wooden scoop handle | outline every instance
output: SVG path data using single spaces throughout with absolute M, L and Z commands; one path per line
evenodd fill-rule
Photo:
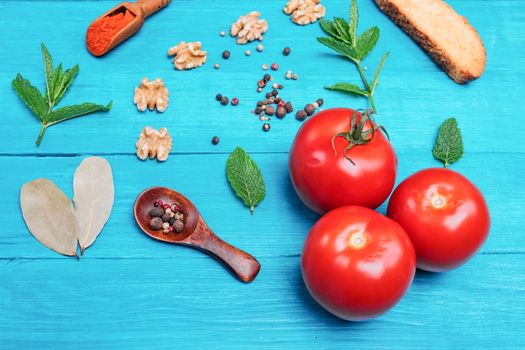
M 148 17 L 166 6 L 172 1 L 170 0 L 137 0 L 136 2 L 140 7 L 145 18 Z
M 208 253 L 225 265 L 237 278 L 243 282 L 248 283 L 254 280 L 260 269 L 260 264 L 253 256 L 229 244 L 221 239 L 211 231 L 203 221 L 201 217 L 194 233 L 190 237 L 190 244 Z

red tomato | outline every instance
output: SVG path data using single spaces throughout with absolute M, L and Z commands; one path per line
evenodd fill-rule
M 297 133 L 291 149 L 289 160 L 289 167 L 291 179 L 298 195 L 305 204 L 312 210 L 321 214 L 335 208 L 347 205 L 361 205 L 372 209 L 378 207 L 388 196 L 392 190 L 395 182 L 397 168 L 397 157 L 390 143 L 378 129 L 369 143 L 352 147 L 346 154 L 355 164 L 345 158 L 345 149 L 350 143 L 343 137 L 335 137 L 334 142 L 335 150 L 332 146 L 332 138 L 337 134 L 349 131 L 354 110 L 342 108 L 324 110 L 307 121 Z M 370 131 L 371 124 L 368 120 L 364 125 L 363 131 Z M 357 124 L 361 119 L 361 114 L 357 113 Z
M 453 269 L 461 265 L 474 255 L 484 242 L 489 232 L 490 221 L 488 207 L 480 191 L 466 178 L 460 174 L 449 169 L 439 168 L 421 170 L 407 178 L 396 188 L 389 202 L 387 215 L 400 224 L 410 237 L 415 249 L 417 257 L 417 267 L 424 270 L 439 272 Z
M 359 321 L 379 316 L 394 306 L 403 296 L 412 282 L 415 272 L 415 253 L 409 238 L 400 225 L 386 217 L 370 209 L 357 206 L 347 206 L 332 210 L 320 219 L 312 228 L 306 240 L 303 250 L 301 263 L 304 282 L 313 298 L 331 313 L 345 320 Z

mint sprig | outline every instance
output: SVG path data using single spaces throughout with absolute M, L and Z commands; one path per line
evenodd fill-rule
M 62 63 L 54 69 L 51 55 L 43 43 L 41 45 L 44 66 L 46 85 L 46 90 L 44 95 L 26 79 L 23 78 L 21 74 L 17 74 L 16 78 L 11 82 L 13 87 L 19 96 L 38 119 L 41 125 L 41 130 L 36 142 L 39 145 L 47 128 L 65 120 L 100 111 L 106 112 L 110 110 L 112 101 L 107 106 L 91 103 L 86 103 L 64 107 L 54 110 L 53 109 L 59 102 L 66 92 L 79 72 L 79 66 L 75 65 L 73 68 L 62 71 Z
M 356 84 L 344 82 L 324 87 L 327 89 L 367 97 L 374 112 L 377 112 L 373 96 L 379 81 L 379 76 L 385 62 L 389 54 L 387 51 L 382 58 L 376 70 L 373 80 L 370 84 L 365 76 L 364 71 L 361 65 L 362 60 L 370 53 L 375 46 L 380 36 L 380 31 L 378 27 L 374 26 L 368 29 L 360 35 L 357 34 L 358 18 L 358 10 L 356 0 L 352 0 L 350 8 L 349 21 L 345 21 L 345 19 L 336 17 L 331 21 L 324 19 L 320 20 L 320 25 L 323 30 L 330 37 L 322 37 L 316 38 L 319 42 L 352 61 L 356 66 L 362 81 L 363 87 L 360 87 Z
M 227 177 L 232 188 L 236 194 L 250 209 L 250 213 L 253 214 L 255 207 L 265 198 L 265 184 L 260 170 L 258 166 L 242 148 L 238 147 L 230 154 L 226 164 L 226 171 Z
M 463 154 L 463 144 L 460 130 L 455 118 L 449 118 L 443 122 L 439 129 L 437 139 L 432 151 L 434 158 L 443 162 L 445 167 L 447 167 L 461 158 Z

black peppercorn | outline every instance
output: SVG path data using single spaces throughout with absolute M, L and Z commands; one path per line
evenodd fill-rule
M 169 222 L 170 218 L 170 215 L 166 213 L 162 215 L 162 221 L 165 222 Z
M 262 101 L 258 101 L 256 105 L 258 107 L 262 106 L 263 102 Z
M 267 106 L 265 110 L 266 115 L 271 116 L 275 114 L 275 108 L 272 106 Z
M 292 102 L 286 102 L 284 106 L 284 109 L 285 107 L 287 113 L 291 113 L 293 111 L 293 107 L 291 103 Z
M 161 218 L 157 217 L 153 217 L 150 221 L 149 226 L 152 230 L 158 230 L 162 229 L 162 226 L 163 222 Z
M 262 130 L 266 132 L 270 130 L 270 124 L 266 123 L 264 123 L 262 127 Z
M 282 55 L 288 56 L 290 54 L 291 50 L 289 47 L 285 47 L 282 52 L 284 54 Z
M 215 98 L 218 102 L 219 101 L 222 99 L 222 94 L 218 93 Z
M 171 225 L 173 225 L 176 219 L 174 218 L 176 217 L 171 217 L 169 221 L 167 222 Z
M 300 121 L 304 121 L 306 119 L 307 115 L 307 114 L 304 110 L 301 110 L 297 111 L 296 115 L 296 119 Z
M 271 95 L 275 97 L 276 96 L 278 95 L 278 91 L 275 89 L 274 88 L 271 92 Z
M 229 100 L 226 96 L 223 96 L 220 101 L 221 105 L 225 106 L 226 105 L 228 104 Z
M 314 114 L 315 112 L 315 107 L 311 104 L 307 104 L 304 109 L 308 117 L 309 116 L 310 116 Z
M 278 97 L 274 99 L 274 102 L 278 104 L 280 103 L 282 99 L 279 97 Z
M 258 115 L 262 113 L 262 109 L 259 105 L 255 110 L 254 113 Z
M 267 99 L 271 98 L 272 97 L 272 93 L 271 92 L 267 92 L 265 95 Z
M 150 215 L 153 219 L 153 217 L 161 217 L 165 212 L 163 208 L 161 207 L 155 207 L 150 211 Z
M 217 145 L 218 144 L 220 140 L 218 136 L 213 136 L 211 141 L 213 145 Z
M 285 117 L 287 112 L 285 108 L 281 106 L 277 107 L 276 113 L 276 117 L 280 118 L 280 119 Z
M 229 59 L 230 55 L 230 52 L 226 50 L 224 52 L 223 50 L 222 57 L 222 58 L 227 59 Z
M 318 101 L 316 101 L 319 107 L 320 107 L 324 104 L 324 100 L 320 98 L 318 99 L 316 100 Z
M 263 78 L 263 80 L 267 82 L 270 81 L 271 77 L 271 75 L 269 74 L 265 74 Z

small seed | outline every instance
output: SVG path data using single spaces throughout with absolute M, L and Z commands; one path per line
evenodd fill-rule
M 272 96 L 276 97 L 278 95 L 278 91 L 274 89 L 274 90 L 271 91 L 271 96 L 267 98 L 270 98 Z
M 268 64 L 263 64 L 262 67 L 263 70 L 267 70 L 268 68 Z
M 291 75 L 290 74 L 286 74 L 285 77 L 285 79 L 290 80 L 291 79 Z
M 291 78 L 294 80 L 297 80 L 299 76 L 297 75 L 299 74 L 292 74 Z
M 262 52 L 264 49 L 263 45 L 262 44 L 258 44 L 256 47 L 256 49 L 258 52 Z
M 262 88 L 258 87 L 257 90 L 257 92 L 260 92 L 258 93 L 262 92 Z
M 296 115 L 296 119 L 300 121 L 304 121 L 306 119 L 307 115 L 307 114 L 304 110 L 301 110 L 297 111 Z
M 273 83 L 272 87 L 275 89 L 277 89 L 279 86 L 279 84 L 277 83 Z
M 292 102 L 286 102 L 284 106 L 285 110 L 286 108 L 287 113 L 291 113 L 293 111 L 293 107 L 291 103 Z
M 254 113 L 258 115 L 262 113 L 262 109 L 261 107 L 257 107 L 254 112 Z
M 281 106 L 280 106 L 278 107 L 277 108 L 276 113 L 276 117 L 280 118 L 280 119 L 286 116 L 286 112 L 287 113 L 285 108 Z
M 231 58 L 230 57 L 230 52 L 226 50 L 224 52 L 223 50 L 222 57 L 222 58 L 227 59 Z
M 319 107 L 317 102 L 315 102 L 311 104 L 315 107 L 313 108 L 317 109 Z
M 250 56 L 251 55 L 251 51 L 250 50 L 246 50 L 245 53 L 246 56 Z
M 264 38 L 262 35 L 258 37 L 258 41 L 262 42 Z
M 320 98 L 318 99 L 316 100 L 318 101 L 316 101 L 319 107 L 320 107 L 324 104 L 324 100 Z
M 271 65 L 271 69 L 275 71 L 279 70 L 278 69 L 278 64 L 276 63 L 272 63 Z
M 262 127 L 262 130 L 266 132 L 268 132 L 270 129 L 270 124 L 266 123 L 264 123 Z
M 218 144 L 220 140 L 218 136 L 213 136 L 211 140 L 211 142 L 213 145 L 217 145 Z
M 233 106 L 237 106 L 239 103 L 239 99 L 235 97 L 231 100 L 232 107 Z
M 265 110 L 266 115 L 271 116 L 275 114 L 275 108 L 272 106 L 267 106 Z
M 270 74 L 266 74 L 263 76 L 263 80 L 266 82 L 270 81 L 271 80 L 271 76 Z
M 309 116 L 310 116 L 314 114 L 315 112 L 315 106 L 314 108 L 313 104 L 307 104 L 304 109 L 308 117 Z
M 285 47 L 282 52 L 284 54 L 282 55 L 288 56 L 290 54 L 291 50 L 289 47 Z
M 220 101 L 221 105 L 226 106 L 228 104 L 229 100 L 226 96 L 223 96 Z
M 215 99 L 218 101 L 220 101 L 222 98 L 222 93 L 221 95 L 220 93 L 216 95 Z
M 221 37 L 223 37 L 227 34 L 223 31 L 221 31 L 220 34 Z

